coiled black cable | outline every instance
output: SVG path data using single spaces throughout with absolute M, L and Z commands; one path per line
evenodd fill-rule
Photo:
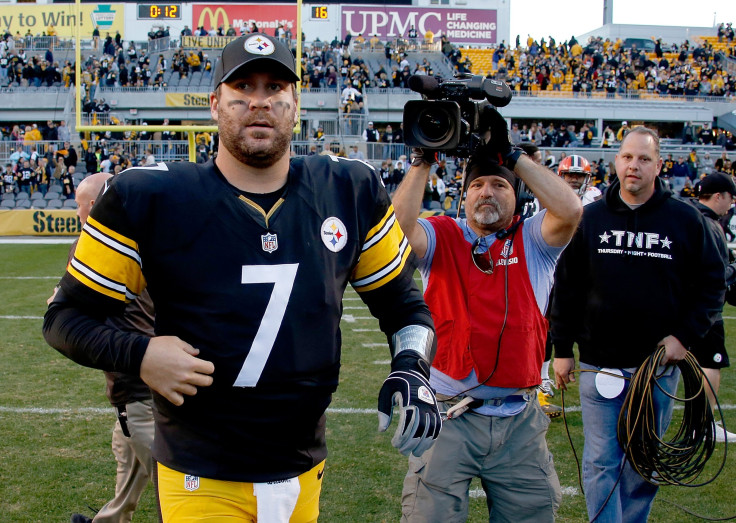
M 657 372 L 665 353 L 664 347 L 659 347 L 640 367 L 633 376 L 619 416 L 618 429 L 618 439 L 631 466 L 647 481 L 656 485 L 666 484 L 692 487 L 703 486 L 715 480 L 725 466 L 727 455 L 727 446 L 725 446 L 720 467 L 712 477 L 700 483 L 696 483 L 715 448 L 715 427 L 713 415 L 703 382 L 708 379 L 690 352 L 677 365 L 681 372 L 684 389 L 684 397 L 680 398 L 665 391 L 658 383 Z M 684 413 L 680 424 L 672 438 L 665 441 L 657 432 L 654 402 L 655 387 L 675 401 L 684 403 Z M 723 418 L 719 403 L 717 404 L 721 419 Z
M 617 429 L 619 442 L 625 453 L 616 483 L 596 515 L 590 521 L 596 521 L 618 484 L 626 459 L 645 481 L 658 485 L 666 484 L 690 487 L 704 486 L 714 481 L 724 469 L 727 457 L 728 444 L 724 445 L 723 457 L 719 467 L 712 477 L 700 483 L 693 483 L 701 474 L 715 447 L 715 431 L 714 416 L 704 386 L 705 382 L 710 382 L 690 352 L 677 365 L 681 372 L 684 388 L 684 397 L 680 398 L 663 390 L 657 381 L 657 372 L 665 352 L 664 347 L 660 347 L 639 368 L 633 376 L 621 410 Z M 680 426 L 672 438 L 665 442 L 657 433 L 654 397 L 655 387 L 675 401 L 684 403 L 684 412 Z M 577 466 L 579 486 L 584 494 L 579 461 L 570 434 L 565 413 L 565 392 L 563 388 L 562 393 L 563 416 L 568 438 Z M 695 513 L 673 502 L 663 499 L 662 501 L 672 505 L 695 517 L 710 521 L 727 521 L 736 519 L 736 515 L 719 518 L 713 518 Z M 716 395 L 717 414 L 723 423 L 723 413 Z M 604 371 L 579 369 L 572 372 L 590 372 L 610 374 Z

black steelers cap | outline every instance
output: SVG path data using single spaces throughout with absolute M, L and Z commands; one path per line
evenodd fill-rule
M 237 38 L 225 46 L 215 68 L 214 77 L 214 88 L 218 87 L 222 82 L 226 82 L 231 75 L 249 65 L 253 65 L 257 63 L 262 66 L 266 65 L 271 62 L 285 78 L 293 82 L 298 82 L 300 79 L 296 72 L 295 61 L 294 57 L 290 50 L 285 44 L 274 38 L 261 33 L 256 33 Z

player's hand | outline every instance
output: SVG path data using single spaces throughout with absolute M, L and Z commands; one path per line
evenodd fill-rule
M 686 358 L 687 350 L 677 338 L 671 335 L 669 335 L 660 341 L 656 347 L 665 346 L 665 354 L 660 363 L 664 365 L 671 364 L 676 364 Z
M 197 393 L 197 388 L 212 385 L 213 379 L 211 375 L 214 371 L 213 363 L 197 358 L 199 351 L 176 336 L 161 336 L 151 338 L 140 367 L 140 377 L 151 388 L 163 396 L 172 403 L 178 406 L 183 404 L 185 395 L 192 396 Z
M 575 377 L 572 372 L 575 367 L 575 362 L 574 358 L 563 358 L 555 357 L 553 361 L 553 366 L 556 382 L 556 388 L 563 390 L 567 390 L 566 384 L 570 382 L 576 382 Z
M 57 295 L 59 288 L 58 284 L 53 290 L 53 291 L 50 297 L 46 300 L 47 306 L 50 306 L 51 303 Z
M 440 432 L 442 421 L 437 402 L 428 380 L 429 373 L 428 364 L 417 355 L 408 351 L 395 357 L 392 363 L 392 371 L 383 383 L 378 400 L 379 432 L 385 432 L 391 423 L 394 405 L 398 406 L 400 414 L 398 426 L 391 442 L 402 454 L 420 456 L 433 445 Z
M 486 106 L 483 116 L 490 130 L 490 140 L 486 146 L 489 155 L 500 164 L 513 171 L 517 161 L 522 154 L 524 154 L 523 150 L 511 143 L 508 127 L 506 121 L 500 113 L 492 107 Z

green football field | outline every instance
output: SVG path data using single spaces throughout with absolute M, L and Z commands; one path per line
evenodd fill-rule
M 104 378 L 100 371 L 77 366 L 46 345 L 40 331 L 46 300 L 63 271 L 69 245 L 24 245 L 0 244 L 0 467 L 0 522 L 66 522 L 74 511 L 91 515 L 114 495 L 115 462 L 109 446 L 114 417 L 104 394 Z M 320 522 L 394 522 L 400 520 L 400 494 L 407 461 L 389 444 L 396 420 L 386 434 L 377 433 L 376 397 L 388 369 L 389 352 L 383 334 L 353 290 L 345 294 L 343 323 L 343 361 L 341 384 L 327 417 L 329 453 L 322 493 Z M 650 521 L 698 521 L 673 503 L 712 519 L 736 515 L 736 462 L 732 448 L 723 471 L 714 482 L 699 488 L 663 486 L 655 503 Z M 561 417 L 551 422 L 548 439 L 564 491 L 558 521 L 586 522 L 584 500 L 578 484 L 577 466 Z M 736 433 L 736 370 L 724 370 L 720 397 L 728 427 Z M 566 395 L 567 419 L 575 450 L 581 457 L 583 442 L 576 386 Z M 478 482 L 471 484 L 471 522 L 487 521 L 486 501 Z M 148 488 L 133 521 L 156 521 L 153 492 Z M 725 316 L 729 354 L 736 358 L 736 309 L 727 306 Z M 700 481 L 711 476 L 720 465 L 727 448 L 719 443 Z M 680 409 L 675 411 L 674 424 L 679 423 Z

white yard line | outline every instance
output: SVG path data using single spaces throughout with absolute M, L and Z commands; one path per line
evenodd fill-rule
M 27 238 L 2 237 L 0 240 L 0 244 L 72 244 L 78 237 L 58 238 L 59 237 Z
M 88 407 L 66 408 L 40 407 L 14 407 L 0 406 L 0 414 L 39 414 L 78 415 L 103 414 L 109 414 L 113 412 L 112 407 Z M 328 408 L 326 412 L 329 414 L 376 414 L 376 409 L 348 408 Z M 736 405 L 721 405 L 721 410 L 736 410 Z M 580 412 L 579 406 L 565 408 L 566 412 Z M 683 406 L 677 405 L 674 410 L 682 410 Z
M 61 278 L 61 274 L 56 276 L 0 276 L 0 280 L 31 280 L 40 279 L 47 280 L 45 279 L 58 280 Z
M 97 407 L 59 408 L 25 407 L 8 407 L 0 406 L 0 414 L 6 413 L 9 414 L 36 414 L 49 415 L 47 414 L 69 415 L 112 414 L 114 411 L 112 407 L 103 408 Z M 376 409 L 344 408 L 327 408 L 327 414 L 371 414 L 375 415 Z

